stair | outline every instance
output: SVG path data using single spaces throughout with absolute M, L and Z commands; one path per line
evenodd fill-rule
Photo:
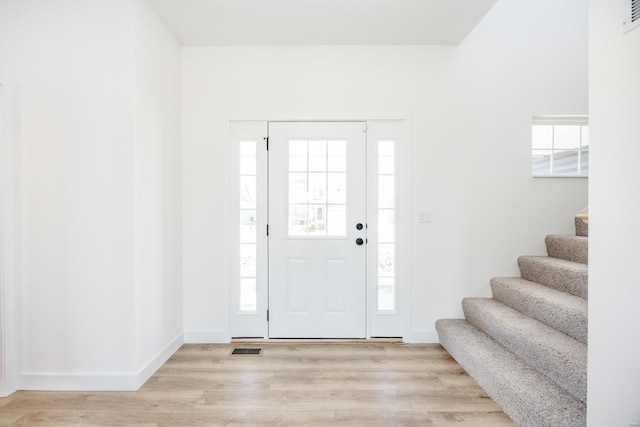
M 587 334 L 588 230 L 585 221 L 576 221 L 576 236 L 549 235 L 545 239 L 548 256 L 521 256 L 518 261 L 522 277 L 491 278 L 492 298 L 465 298 L 462 303 L 465 319 L 442 319 L 435 322 L 441 344 L 518 425 L 535 427 L 546 426 L 586 426 L 587 364 Z
M 575 338 L 582 343 L 587 344 L 587 299 L 520 278 L 492 278 L 491 283 L 493 298 L 538 321 Z
M 588 297 L 588 270 L 586 264 L 549 257 L 533 256 L 522 256 L 518 258 L 518 262 L 522 278 L 555 289 L 562 291 L 587 299 Z

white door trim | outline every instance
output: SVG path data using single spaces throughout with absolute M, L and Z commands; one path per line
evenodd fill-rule
M 14 154 L 15 156 L 13 125 L 14 121 L 13 108 L 14 102 L 12 85 L 0 80 L 0 183 L 0 313 L 0 397 L 9 395 L 18 389 L 18 332 L 17 309 L 17 293 L 15 267 L 15 251 L 14 238 L 15 233 Z
M 228 337 L 237 337 L 266 338 L 268 334 L 267 314 L 268 296 L 268 242 L 266 232 L 268 207 L 267 202 L 267 152 L 266 148 L 267 126 L 267 121 L 229 121 L 229 128 L 229 209 L 229 275 L 230 317 Z M 241 204 L 239 194 L 241 186 L 240 155 L 240 143 L 244 141 L 255 143 L 256 153 L 256 168 L 255 172 L 256 184 L 256 233 L 255 237 L 257 261 L 256 268 L 256 287 L 257 292 L 256 309 L 251 311 L 240 311 L 240 282 L 241 278 L 240 253 L 240 232 L 241 226 L 239 213 Z
M 370 114 L 342 115 L 330 114 L 314 115 L 294 114 L 272 117 L 267 114 L 244 120 L 229 116 L 225 121 L 232 130 L 234 123 L 252 124 L 266 130 L 267 122 L 316 121 L 366 121 L 370 129 L 374 129 L 378 126 L 384 128 L 385 123 L 402 130 L 398 137 L 396 186 L 397 192 L 396 200 L 397 206 L 397 235 L 396 248 L 398 295 L 398 313 L 403 339 L 407 342 L 419 342 L 421 337 L 416 337 L 411 328 L 411 276 L 411 223 L 412 219 L 411 186 L 411 157 L 410 114 L 382 114 Z M 234 138 L 230 131 L 230 160 L 229 177 L 230 213 L 229 218 L 230 224 L 229 247 L 232 254 L 239 248 L 239 238 L 235 230 L 239 230 L 239 220 L 236 213 L 237 206 L 235 184 L 237 180 L 237 169 L 233 168 L 233 162 L 237 160 L 233 145 Z M 265 326 L 258 326 L 252 334 L 245 330 L 240 333 L 236 332 L 234 318 L 239 318 L 230 299 L 230 328 L 228 332 L 229 337 L 247 336 L 268 338 L 266 319 L 266 305 L 264 313 L 259 313 Z M 372 318 L 374 298 L 368 297 L 367 306 L 367 338 L 371 337 Z M 229 294 L 233 295 L 238 285 L 234 282 L 233 273 L 239 265 L 230 258 L 230 271 Z M 258 290 L 258 294 L 264 294 L 268 301 L 267 284 L 263 283 L 264 290 Z M 265 131 L 264 135 L 254 135 L 260 138 L 267 136 Z M 368 285 L 368 295 L 373 293 Z
M 367 247 L 364 243 L 367 235 L 366 224 L 366 122 L 269 122 L 269 307 L 270 313 L 269 336 L 275 338 L 366 338 L 366 261 Z M 319 205 L 312 211 L 325 213 L 319 221 L 327 226 L 324 235 L 315 235 L 306 228 L 308 217 L 303 220 L 304 226 L 299 228 L 290 224 L 292 203 L 303 207 L 306 218 L 312 205 Z M 332 169 L 329 154 L 333 148 L 343 147 L 343 168 Z M 305 152 L 302 162 L 292 169 L 290 162 L 292 144 Z M 331 178 L 342 177 L 343 200 L 330 187 Z M 324 162 L 314 166 L 312 146 L 321 147 Z M 306 183 L 302 191 L 291 182 L 291 171 Z M 342 208 L 342 214 L 332 214 L 335 207 Z M 298 199 L 291 201 L 293 187 Z M 322 176 L 322 183 L 313 180 Z M 356 229 L 357 222 L 363 225 Z
M 400 337 L 408 341 L 408 324 L 403 323 L 409 318 L 410 301 L 409 297 L 410 287 L 409 259 L 410 239 L 410 205 L 408 201 L 410 196 L 409 172 L 410 158 L 406 134 L 406 120 L 369 120 L 368 125 L 367 141 L 368 147 L 368 197 L 369 203 L 367 216 L 370 228 L 373 232 L 369 234 L 368 285 L 368 320 L 367 337 Z M 395 310 L 378 311 L 378 253 L 377 249 L 378 211 L 378 145 L 379 141 L 393 141 L 395 148 L 395 168 L 394 172 L 395 194 L 394 216 L 396 238 L 394 243 L 395 253 Z

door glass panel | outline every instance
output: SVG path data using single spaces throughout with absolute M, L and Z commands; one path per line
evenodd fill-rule
M 309 171 L 327 171 L 327 145 L 326 141 L 309 141 L 308 145 L 309 159 Z
M 379 175 L 378 184 L 378 208 L 394 208 L 394 175 Z
M 241 278 L 240 283 L 240 291 L 241 295 L 240 306 L 240 310 L 245 311 L 255 311 L 257 307 L 256 288 L 256 278 Z
M 240 168 L 241 175 L 256 175 L 256 145 L 254 141 L 241 141 L 240 144 L 240 157 L 241 161 Z
M 378 310 L 383 311 L 389 311 L 395 309 L 395 279 L 392 277 L 384 277 L 378 279 Z
M 328 203 L 335 204 L 346 204 L 346 173 L 328 173 Z
M 327 173 L 309 173 L 309 188 L 308 201 L 315 204 L 322 203 L 326 203 L 327 185 Z
M 288 236 L 322 237 L 327 236 L 346 236 L 346 141 L 311 141 L 291 140 L 288 145 L 289 149 L 288 200 L 289 212 L 288 225 Z
M 256 266 L 257 248 L 256 243 L 257 235 L 256 224 L 257 208 L 256 195 L 257 190 L 256 181 L 257 160 L 256 153 L 257 141 L 243 141 L 239 142 L 240 160 L 240 254 L 240 311 L 256 311 Z
M 395 273 L 395 152 L 395 141 L 378 141 L 378 208 L 377 222 L 378 228 L 377 232 L 378 242 L 377 248 L 378 258 L 377 278 L 378 282 L 378 302 L 377 307 L 379 311 L 391 311 L 396 309 Z
M 251 176 L 241 176 L 241 209 L 256 209 L 256 179 L 255 175 Z
M 394 209 L 378 209 L 378 239 L 379 243 L 393 243 L 394 241 L 395 230 L 394 213 Z
M 390 277 L 394 276 L 394 244 L 379 244 L 378 251 L 378 273 L 379 277 Z
M 288 234 L 291 236 L 305 236 L 307 233 L 307 204 L 299 204 L 297 205 L 289 205 L 289 227 Z
M 289 203 L 291 204 L 295 203 L 306 204 L 307 200 L 307 173 L 289 173 Z
M 256 210 L 240 210 L 240 243 L 256 243 Z
M 307 141 L 289 141 L 289 172 L 300 171 L 307 171 Z
M 256 244 L 241 244 L 241 277 L 256 277 Z
M 342 172 L 346 171 L 346 141 L 328 141 L 328 171 L 335 172 Z
M 307 234 L 310 236 L 322 236 L 326 235 L 326 205 L 310 205 L 309 208 L 308 215 Z
M 393 175 L 395 169 L 394 165 L 395 161 L 394 150 L 394 141 L 379 141 L 378 148 L 378 174 L 389 174 Z

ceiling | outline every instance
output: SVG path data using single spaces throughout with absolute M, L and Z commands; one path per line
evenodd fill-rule
M 497 1 L 497 0 L 146 0 L 183 46 L 293 45 L 459 45 Z

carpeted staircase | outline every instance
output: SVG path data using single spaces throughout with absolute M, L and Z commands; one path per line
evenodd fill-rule
M 550 426 L 586 426 L 587 371 L 587 303 L 588 219 L 583 210 L 576 218 L 576 236 L 549 235 L 545 239 L 548 256 L 523 256 L 518 259 L 521 274 L 519 278 L 493 278 L 490 283 L 494 298 L 465 298 L 462 303 L 465 319 L 442 319 L 435 322 L 441 344 L 518 425 L 535 427 Z

